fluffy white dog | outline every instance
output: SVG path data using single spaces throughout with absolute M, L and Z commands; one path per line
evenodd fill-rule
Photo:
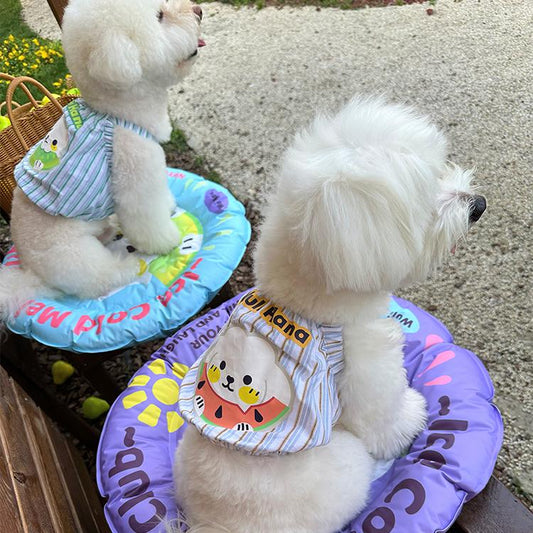
M 178 498 L 193 532 L 324 533 L 335 532 L 364 508 L 375 460 L 398 457 L 426 424 L 425 399 L 408 385 L 402 362 L 403 333 L 398 323 L 386 317 L 391 290 L 427 278 L 486 209 L 484 197 L 474 195 L 470 187 L 471 173 L 446 162 L 447 144 L 443 134 L 426 118 L 401 105 L 388 105 L 381 99 L 355 99 L 335 116 L 317 118 L 311 128 L 298 135 L 282 161 L 278 189 L 270 200 L 255 254 L 257 289 L 243 298 L 213 345 L 185 377 L 180 394 L 180 410 L 190 424 L 176 453 L 174 473 Z M 266 370 L 267 360 L 274 372 Z
M 167 89 L 181 80 L 188 72 L 203 41 L 199 37 L 202 10 L 187 0 L 71 0 L 65 11 L 63 22 L 63 43 L 68 66 L 84 98 L 68 105 L 54 129 L 26 157 L 14 172 L 19 186 L 14 191 L 11 227 L 12 237 L 20 257 L 22 269 L 0 271 L 0 315 L 21 300 L 32 296 L 37 292 L 47 294 L 66 293 L 85 298 L 98 297 L 133 280 L 140 269 L 138 260 L 130 256 L 114 254 L 104 246 L 115 234 L 109 215 L 115 213 L 122 232 L 137 249 L 150 254 L 164 254 L 180 244 L 181 236 L 171 217 L 176 204 L 167 184 L 164 153 L 159 143 L 169 140 L 171 127 L 167 109 Z

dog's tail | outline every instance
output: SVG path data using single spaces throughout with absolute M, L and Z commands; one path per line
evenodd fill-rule
M 57 296 L 58 292 L 48 288 L 42 280 L 35 274 L 32 271 L 20 268 L 7 267 L 0 265 L 0 324 L 11 319 L 21 305 L 26 301 L 36 296 Z

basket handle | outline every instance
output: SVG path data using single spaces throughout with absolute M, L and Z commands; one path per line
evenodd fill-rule
M 33 96 L 27 87 L 23 84 L 21 84 L 21 87 L 27 96 L 30 101 L 31 101 L 32 105 L 36 106 L 37 104 Z M 11 82 L 15 79 L 15 77 L 6 73 L 4 73 L 0 72 L 0 79 Z M 3 102 L 6 103 L 8 102 Z
M 2 115 L 2 109 L 6 106 L 6 102 L 5 101 L 1 103 L 0 104 L 0 115 Z M 21 107 L 19 103 L 13 100 L 11 104 L 18 108 L 19 107 Z
M 62 106 L 54 97 L 46 87 L 36 80 L 30 77 L 24 76 L 14 77 L 7 75 L 2 75 L 11 78 L 6 94 L 6 106 L 7 114 L 14 131 L 25 150 L 29 150 L 29 148 L 18 128 L 14 119 L 13 110 L 13 95 L 16 88 L 20 85 L 30 100 L 33 106 L 36 107 L 39 105 L 26 86 L 25 83 L 33 84 L 36 88 L 40 90 L 61 113 L 62 111 Z

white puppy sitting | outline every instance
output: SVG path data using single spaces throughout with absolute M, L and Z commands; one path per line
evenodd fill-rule
M 278 187 L 269 204 L 255 254 L 256 289 L 241 300 L 219 337 L 185 378 L 180 391 L 180 409 L 189 424 L 175 456 L 176 493 L 192 532 L 334 533 L 362 510 L 368 494 L 374 458 L 390 459 L 400 455 L 426 423 L 426 411 L 424 397 L 408 386 L 402 355 L 403 334 L 398 323 L 386 317 L 391 290 L 426 278 L 484 212 L 486 200 L 470 191 L 471 172 L 446 163 L 446 139 L 432 123 L 407 107 L 386 104 L 382 99 L 355 99 L 334 117 L 318 117 L 311 128 L 299 135 L 283 159 Z M 275 387 L 268 395 L 270 375 L 265 369 L 265 349 L 259 347 L 259 338 L 276 355 L 271 365 Z M 255 385 L 254 360 L 258 360 L 260 381 Z M 290 383 L 283 389 L 280 368 Z M 230 392 L 243 400 L 231 399 Z
M 21 260 L 22 269 L 0 272 L 0 312 L 14 305 L 13 301 L 33 296 L 35 292 L 54 294 L 55 290 L 85 298 L 95 298 L 132 281 L 140 269 L 136 258 L 114 254 L 103 245 L 114 235 L 109 218 L 114 212 L 122 232 L 138 250 L 151 254 L 164 254 L 180 244 L 181 235 L 170 217 L 176 204 L 168 187 L 164 152 L 159 143 L 170 139 L 171 127 L 167 109 L 167 89 L 181 80 L 188 72 L 203 41 L 198 37 L 202 10 L 187 0 L 71 0 L 65 11 L 63 22 L 63 42 L 67 64 L 83 96 L 65 107 L 61 118 L 47 137 L 33 148 L 14 171 L 18 186 L 14 192 L 11 227 L 12 236 Z

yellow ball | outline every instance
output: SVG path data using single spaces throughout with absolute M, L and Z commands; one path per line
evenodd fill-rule
M 11 123 L 8 117 L 2 116 L 0 116 L 0 131 L 10 126 L 11 124 Z
M 43 106 L 50 102 L 50 99 L 46 96 L 45 95 L 41 101 L 41 105 Z M 55 93 L 52 93 L 52 96 L 57 99 L 58 97 L 59 99 L 59 95 Z
M 69 95 L 80 96 L 81 94 L 79 89 L 77 88 L 72 88 L 68 90 L 67 90 L 66 94 Z
M 74 367 L 65 361 L 59 360 L 54 362 L 52 366 L 52 375 L 54 384 L 59 385 L 63 384 L 67 379 L 71 377 L 74 372 Z
M 84 401 L 82 405 L 82 412 L 85 417 L 92 420 L 96 419 L 109 410 L 110 406 L 105 400 L 92 396 Z

